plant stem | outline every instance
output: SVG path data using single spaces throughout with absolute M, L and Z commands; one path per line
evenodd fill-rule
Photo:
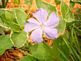
M 8 1 L 9 0 L 6 0 L 6 6 L 8 2 Z
M 8 1 L 9 0 L 2 0 L 2 8 L 5 8 Z

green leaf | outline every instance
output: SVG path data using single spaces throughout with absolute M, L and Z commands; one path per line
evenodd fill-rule
M 5 25 L 2 19 L 3 13 L 4 13 L 1 9 L 0 12 L 0 26 L 3 26 L 4 28 Z
M 43 8 L 46 9 L 49 13 L 57 10 L 56 9 L 54 6 L 53 6 L 44 2 L 41 0 L 36 0 L 37 4 L 38 9 L 39 8 Z
M 34 57 L 27 55 L 29 56 L 24 56 L 23 59 L 22 57 L 20 61 L 37 61 Z
M 61 0 L 55 0 L 56 5 L 57 4 L 60 4 L 61 2 Z
M 13 9 L 16 20 L 17 21 L 19 25 L 24 25 L 26 21 L 26 12 L 25 14 L 24 9 L 20 8 L 15 8 L 17 9 Z
M 73 15 L 69 7 L 63 2 L 61 2 L 61 10 L 63 19 L 67 22 L 71 22 L 74 21 L 74 13 Z
M 71 1 L 76 2 L 79 3 L 77 2 L 81 3 L 81 0 L 71 0 Z
M 66 28 L 66 23 L 61 17 L 60 19 L 60 23 L 59 21 L 58 29 L 59 35 L 64 33 Z
M 1 21 L 3 22 L 3 25 L 7 26 L 5 27 L 10 27 L 12 29 L 10 30 L 16 31 L 20 31 L 20 27 L 15 23 L 14 19 L 13 12 L 6 11 L 4 10 L 0 10 L 1 13 L 0 14 Z M 11 13 L 12 13 L 12 14 L 11 15 Z
M 14 21 L 14 19 L 15 19 L 13 14 L 14 14 L 12 11 L 6 10 L 4 11 L 2 12 L 4 12 L 4 16 L 7 20 Z
M 75 14 L 75 20 L 79 21 L 80 23 L 81 19 L 81 9 L 76 9 L 77 14 Z
M 69 56 L 69 52 L 70 53 L 68 48 L 64 42 L 62 38 L 63 37 L 59 37 L 59 38 L 55 40 L 53 48 L 55 57 L 57 60 L 58 61 L 68 61 Z M 58 60 L 58 58 L 59 58 L 59 59 Z
M 63 37 L 63 39 L 66 44 L 66 45 L 69 49 L 70 55 L 72 57 L 69 57 L 73 60 L 71 61 L 75 60 L 76 61 L 81 61 L 80 56 L 80 54 L 78 50 L 80 50 L 75 48 L 77 47 L 78 49 L 77 45 L 75 45 L 73 41 L 75 41 L 77 40 L 73 38 L 77 38 L 73 36 L 76 36 L 74 34 L 72 35 L 73 32 L 72 31 L 70 35 L 69 31 L 68 33 L 67 31 Z M 66 35 L 67 35 L 67 32 L 68 34 L 69 40 Z M 73 29 L 73 28 L 72 27 L 72 29 Z
M 0 1 L 1 3 L 1 0 Z
M 18 0 L 14 0 L 15 5 L 16 4 L 19 4 L 21 2 Z
M 35 45 L 30 48 L 32 56 L 40 60 L 47 60 L 53 57 L 51 56 L 51 52 L 50 48 L 45 44 L 41 43 L 37 45 Z
M 16 22 L 14 23 L 18 23 L 18 25 L 24 25 L 24 24 L 26 21 L 26 12 L 25 14 L 24 9 L 20 8 L 16 8 L 9 10 L 5 11 L 5 16 L 7 20 L 10 20 Z
M 27 34 L 24 32 L 14 32 L 11 37 L 12 40 L 14 44 L 14 46 L 19 48 L 23 46 L 24 46 L 24 45 L 27 41 Z
M 30 5 L 31 7 L 32 3 L 32 0 L 25 0 L 25 4 Z
M 1 54 L 7 49 L 11 48 L 13 45 L 11 40 L 9 36 L 3 35 L 1 36 L 0 37 L 0 54 Z
M 0 26 L 0 34 L 4 34 L 4 31 L 6 29 Z
M 26 20 L 26 14 L 25 14 L 23 9 L 17 8 L 15 9 L 8 10 L 4 9 L 0 10 L 0 20 L 1 18 L 0 22 L 1 20 L 6 26 L 12 28 L 10 29 L 16 32 L 22 31 L 22 30 L 24 26 L 24 24 Z

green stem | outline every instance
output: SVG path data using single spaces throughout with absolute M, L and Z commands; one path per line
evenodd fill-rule
M 9 0 L 2 0 L 2 8 L 5 8 L 8 1 Z
M 2 0 L 2 8 L 5 8 L 5 0 Z
M 65 37 L 63 37 L 63 39 L 65 43 L 69 49 L 69 50 L 72 54 L 75 59 L 73 60 L 77 59 L 76 58 L 72 50 L 70 45 L 69 44 L 68 39 L 67 41 Z
M 8 1 L 9 0 L 6 0 L 6 6 L 8 2 Z

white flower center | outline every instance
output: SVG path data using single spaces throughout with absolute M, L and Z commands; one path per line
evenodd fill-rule
M 42 24 L 40 25 L 43 30 L 45 27 L 45 26 L 46 25 Z

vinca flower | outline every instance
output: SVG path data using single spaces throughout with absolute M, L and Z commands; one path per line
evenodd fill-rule
M 48 12 L 45 10 L 41 8 L 41 10 L 40 8 L 37 12 L 33 13 L 33 16 L 36 18 L 29 18 L 27 23 L 25 24 L 24 31 L 27 32 L 31 32 L 30 38 L 31 37 L 33 42 L 35 42 L 39 43 L 43 41 L 43 35 L 44 35 L 49 39 L 54 39 L 58 37 L 58 31 L 57 27 L 59 23 L 59 17 L 53 12 L 49 15 L 48 16 Z

